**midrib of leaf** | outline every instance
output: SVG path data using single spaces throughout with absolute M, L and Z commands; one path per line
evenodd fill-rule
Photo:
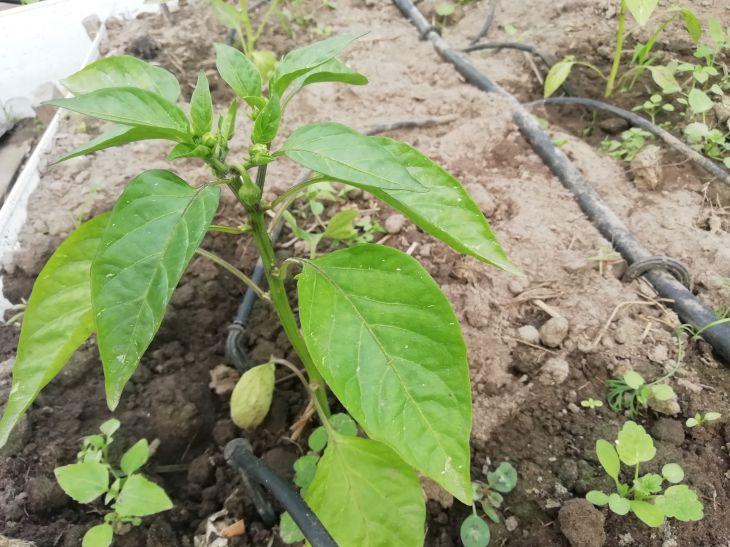
M 341 288 L 328 276 L 326 272 L 312 261 L 308 261 L 307 265 L 314 267 L 330 285 L 334 287 L 350 305 L 356 314 L 362 320 L 362 326 L 368 331 L 383 355 L 386 357 L 386 361 L 388 368 L 392 370 L 399 382 L 403 391 L 407 396 L 412 406 L 415 407 L 423 422 L 431 433 L 440 451 L 444 457 L 444 461 L 448 463 L 451 458 L 440 440 L 440 437 L 433 428 L 430 422 L 425 416 L 420 406 L 415 400 L 405 384 L 397 368 L 394 364 L 394 359 L 385 349 L 379 340 L 375 332 L 372 330 L 357 306 Z M 360 338 L 358 346 L 358 357 L 359 357 L 362 339 Z M 381 390 L 385 375 L 381 375 L 380 384 Z M 390 444 L 386 439 L 381 440 L 386 444 Z M 358 372 L 359 368 L 360 359 L 358 358 Z M 366 424 L 360 424 L 365 428 Z

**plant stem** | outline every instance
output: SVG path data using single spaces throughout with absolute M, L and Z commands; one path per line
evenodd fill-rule
M 217 264 L 236 277 L 246 285 L 256 292 L 257 296 L 263 300 L 268 301 L 272 301 L 268 294 L 264 291 L 249 277 L 234 266 L 222 258 L 199 247 L 195 252 Z
M 287 202 L 291 197 L 295 197 L 309 186 L 329 180 L 329 177 L 321 175 L 317 175 L 302 182 L 298 183 L 291 187 L 279 196 L 271 203 L 271 207 L 273 208 L 282 203 Z
M 270 360 L 276 364 L 284 366 L 289 369 L 301 382 L 313 402 L 316 411 L 323 425 L 327 426 L 329 424 L 328 415 L 322 407 L 315 392 L 322 387 L 316 385 L 314 389 L 308 382 L 300 370 L 288 360 L 274 357 Z
M 221 225 L 211 224 L 209 227 L 209 231 L 219 232 L 223 233 L 234 234 L 242 234 L 250 231 L 250 227 L 245 224 L 237 227 Z
M 254 49 L 255 39 L 254 31 L 251 24 L 248 12 L 248 0 L 240 0 L 241 16 L 243 25 L 245 32 L 245 50 L 244 52 L 247 56 L 252 54 Z
M 263 16 L 255 35 L 254 43 L 258 41 L 265 28 L 267 25 L 271 15 L 278 6 L 280 0 L 272 0 L 271 4 Z
M 619 9 L 617 34 L 616 39 L 616 46 L 614 54 L 613 64 L 607 82 L 604 97 L 608 98 L 612 95 L 616 78 L 620 65 L 623 47 L 626 10 L 625 0 L 621 0 Z
M 263 212 L 257 206 L 249 209 L 250 218 L 253 231 L 253 236 L 261 257 L 265 275 L 268 283 L 270 298 L 286 334 L 292 346 L 302 361 L 311 382 L 317 386 L 314 390 L 317 400 L 325 416 L 329 416 L 330 412 L 324 387 L 325 383 L 315 366 L 300 332 L 286 292 L 283 280 L 278 276 L 278 265 L 272 242 L 268 233 Z

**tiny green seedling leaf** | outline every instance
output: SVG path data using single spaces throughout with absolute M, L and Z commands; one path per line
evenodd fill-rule
M 109 473 L 106 465 L 95 462 L 85 462 L 63 466 L 55 469 L 54 472 L 57 480 L 60 486 L 68 496 L 80 503 L 89 503 L 107 491 L 109 484 Z
M 670 400 L 674 398 L 675 394 L 673 390 L 670 385 L 664 384 L 651 385 L 651 393 L 654 399 L 659 401 L 663 401 Z
M 597 506 L 606 506 L 609 502 L 609 496 L 601 491 L 591 490 L 586 495 L 586 500 L 593 504 Z
M 358 234 L 353 225 L 353 220 L 359 216 L 359 211 L 355 210 L 344 210 L 338 212 L 330 219 L 324 232 L 323 237 L 339 241 L 345 241 L 355 239 Z
M 711 411 L 712 412 L 707 412 L 704 417 L 704 421 L 715 421 L 721 418 L 721 414 L 720 413 Z
M 483 501 L 481 504 L 482 509 L 485 514 L 490 520 L 496 524 L 500 523 L 500 519 L 495 507 L 486 501 Z
M 619 495 L 620 494 L 612 493 L 608 498 L 608 505 L 611 511 L 619 515 L 626 515 L 630 510 L 630 500 Z
M 262 423 L 268 414 L 272 401 L 275 383 L 275 363 L 267 363 L 252 368 L 245 372 L 238 381 L 231 395 L 230 410 L 232 421 L 239 427 L 243 429 L 253 429 Z
M 659 65 L 649 67 L 654 82 L 661 88 L 663 93 L 668 94 L 676 93 L 681 91 L 681 87 L 675 78 L 672 70 L 666 66 Z
M 580 403 L 582 407 L 592 409 L 598 408 L 603 406 L 603 402 L 595 399 L 589 398 L 590 399 L 582 400 Z
M 703 507 L 697 496 L 697 494 L 686 485 L 675 485 L 668 488 L 662 496 L 658 496 L 655 501 L 655 506 L 667 516 L 684 522 L 701 520 L 704 516 Z
M 643 377 L 638 373 L 634 371 L 628 371 L 623 375 L 623 379 L 627 386 L 634 390 L 638 390 L 641 386 L 645 384 Z
M 305 537 L 288 512 L 281 513 L 279 528 L 279 533 L 281 538 L 284 543 L 291 544 L 301 542 L 305 540 Z
M 682 468 L 677 464 L 673 463 L 669 463 L 662 467 L 662 476 L 669 482 L 675 484 L 681 482 L 684 478 L 684 472 Z
M 643 497 L 661 491 L 661 487 L 663 480 L 661 475 L 650 473 L 638 478 L 634 483 L 634 490 L 640 490 Z
M 686 420 L 686 426 L 690 428 L 694 427 L 699 425 L 699 420 L 695 417 L 691 417 Z
M 655 456 L 656 452 L 652 438 L 643 427 L 631 421 L 627 421 L 622 428 L 618 435 L 617 446 L 617 452 L 622 462 L 627 465 L 635 465 L 642 462 L 650 461 Z
M 487 473 L 487 478 L 490 488 L 502 493 L 509 493 L 515 488 L 518 478 L 516 469 L 508 462 L 502 462 L 494 472 Z
M 463 522 L 460 529 L 460 537 L 464 547 L 486 547 L 490 541 L 490 531 L 488 525 L 480 518 L 476 515 L 472 514 L 467 517 Z
M 294 462 L 293 466 L 295 474 L 294 479 L 294 483 L 300 488 L 305 491 L 311 483 L 315 475 L 319 458 L 317 455 L 312 454 L 308 454 L 299 458 Z
M 436 5 L 436 14 L 441 17 L 447 17 L 453 15 L 455 12 L 456 7 L 453 3 L 449 2 L 444 2 Z
M 575 63 L 574 57 L 569 56 L 553 65 L 550 69 L 545 79 L 544 90 L 544 97 L 550 97 L 562 86 L 567 79 Z
M 308 445 L 310 449 L 316 452 L 319 452 L 323 450 L 327 444 L 328 440 L 327 430 L 323 426 L 319 426 L 311 433 L 308 439 Z
M 129 475 L 141 468 L 147 461 L 149 457 L 149 446 L 146 439 L 141 439 L 136 443 L 123 454 L 120 462 L 120 466 L 123 472 Z
M 707 112 L 713 108 L 713 103 L 709 96 L 703 91 L 694 87 L 689 93 L 687 99 L 691 110 L 693 114 L 702 114 Z
M 116 419 L 113 418 L 108 420 L 101 424 L 99 428 L 102 433 L 108 437 L 111 437 L 119 428 L 122 424 Z
M 702 35 L 702 26 L 700 21 L 692 10 L 683 7 L 680 11 L 682 17 L 686 28 L 691 37 L 694 44 L 698 43 Z
M 108 547 L 112 544 L 113 538 L 113 529 L 111 525 L 106 523 L 103 523 L 90 528 L 85 534 L 82 541 L 82 547 Z
M 606 472 L 614 481 L 618 481 L 620 470 L 620 462 L 619 457 L 613 445 L 604 439 L 597 440 L 595 450 L 600 463 Z
M 173 504 L 163 489 L 153 482 L 140 475 L 135 474 L 129 477 L 124 484 L 114 507 L 117 514 L 122 517 L 142 517 L 158 513 L 172 508 Z
M 348 415 L 344 413 L 338 413 L 332 415 L 330 418 L 330 423 L 332 426 L 339 434 L 347 436 L 357 436 L 358 430 L 355 421 Z

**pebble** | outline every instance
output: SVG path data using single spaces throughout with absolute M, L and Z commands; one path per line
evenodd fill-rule
M 515 278 L 510 280 L 508 284 L 508 289 L 512 295 L 516 296 L 520 294 L 526 290 L 529 285 L 529 281 L 525 278 Z
M 677 398 L 661 401 L 657 400 L 651 397 L 648 402 L 648 406 L 653 410 L 661 414 L 673 416 L 680 413 L 681 409 L 676 399 Z
M 505 528 L 506 528 L 508 532 L 512 532 L 517 529 L 518 525 L 518 521 L 516 517 L 515 516 L 511 516 L 505 519 Z
M 541 369 L 537 380 L 544 385 L 560 385 L 568 378 L 570 371 L 570 367 L 567 361 L 559 357 L 553 357 L 548 359 Z
M 517 329 L 517 338 L 522 341 L 533 344 L 538 344 L 540 341 L 540 333 L 534 326 L 530 325 L 526 325 Z
M 391 214 L 385 221 L 384 226 L 387 233 L 392 234 L 397 234 L 401 231 L 405 224 L 405 217 L 400 214 Z
M 466 184 L 465 188 L 480 210 L 486 215 L 490 215 L 494 213 L 496 209 L 496 204 L 493 198 L 489 193 L 482 185 L 474 183 Z
M 569 327 L 569 321 L 563 317 L 557 316 L 558 317 L 553 317 L 543 324 L 539 332 L 542 343 L 546 346 L 552 348 L 558 347 L 568 335 Z
M 568 410 L 573 413 L 576 414 L 580 413 L 580 409 L 577 405 L 572 402 L 568 404 Z

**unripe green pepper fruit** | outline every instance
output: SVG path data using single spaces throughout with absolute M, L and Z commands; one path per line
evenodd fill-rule
M 232 393 L 230 404 L 231 419 L 239 427 L 243 429 L 253 429 L 262 423 L 269 411 L 273 395 L 275 380 L 275 363 L 267 363 L 255 367 L 245 372 L 239 380 Z

